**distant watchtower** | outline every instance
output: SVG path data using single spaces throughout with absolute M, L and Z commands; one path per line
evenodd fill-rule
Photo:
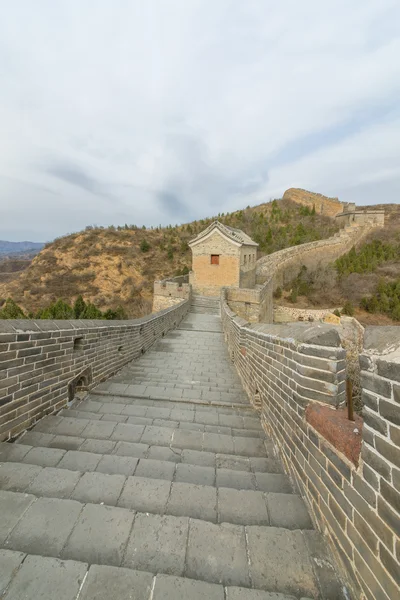
M 257 252 L 258 244 L 242 231 L 224 225 L 218 221 L 215 221 L 189 243 L 193 255 L 192 268 L 189 279 L 194 293 L 209 296 L 219 296 L 221 287 L 232 286 L 244 288 L 251 288 L 255 286 Z

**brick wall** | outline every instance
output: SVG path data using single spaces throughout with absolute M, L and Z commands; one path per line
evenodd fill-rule
M 273 293 L 278 287 L 282 287 L 291 282 L 298 274 L 304 264 L 311 272 L 331 263 L 337 258 L 350 250 L 352 246 L 360 241 L 370 232 L 372 225 L 367 226 L 363 227 L 354 226 L 345 228 L 331 238 L 284 249 L 259 259 L 256 264 L 256 282 L 259 286 L 253 290 L 242 290 L 249 292 L 249 299 L 241 300 L 252 304 L 250 311 L 243 307 L 238 306 L 240 301 L 236 299 L 234 304 L 228 299 L 229 305 L 239 314 L 246 317 L 252 322 L 273 322 Z
M 190 301 L 182 301 L 179 305 L 150 316 L 128 321 L 94 321 L 0 320 L 0 442 L 23 431 L 43 416 L 56 411 L 67 404 L 70 384 L 82 378 L 89 387 L 108 378 L 125 364 L 141 355 L 159 338 L 179 323 L 189 310 Z
M 358 467 L 325 439 L 305 418 L 306 407 L 316 404 L 337 404 L 343 400 L 342 384 L 344 377 L 345 352 L 327 326 L 296 323 L 289 327 L 280 325 L 251 325 L 230 310 L 222 293 L 221 310 L 224 332 L 230 353 L 251 402 L 260 406 L 263 425 L 271 437 L 288 473 L 292 478 L 308 505 L 316 526 L 328 536 L 342 569 L 342 573 L 356 598 L 364 597 L 370 600 L 393 600 L 400 597 L 400 514 L 400 356 L 365 354 L 361 356 L 363 396 L 365 406 L 365 433 L 361 443 L 361 456 Z M 394 338 L 400 341 L 399 328 L 392 328 Z
M 190 300 L 191 296 L 191 287 L 188 282 L 190 276 L 186 275 L 154 282 L 153 303 L 152 311 L 155 313 L 180 303 L 183 300 Z

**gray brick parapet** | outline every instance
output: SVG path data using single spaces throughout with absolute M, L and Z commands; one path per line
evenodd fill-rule
M 189 300 L 184 300 L 174 306 L 140 319 L 123 321 L 85 320 L 56 321 L 44 320 L 0 320 L 0 441 L 11 438 L 29 427 L 43 416 L 57 411 L 67 404 L 77 383 L 89 387 L 105 380 L 127 363 L 136 358 L 150 348 L 155 341 L 177 326 L 190 309 Z
M 335 329 L 322 325 L 298 323 L 289 326 L 271 325 L 252 325 L 231 311 L 222 292 L 221 311 L 224 333 L 230 354 L 251 402 L 261 410 L 263 426 L 272 439 L 288 474 L 294 479 L 318 528 L 327 534 L 356 598 L 391 600 L 400 596 L 400 328 L 366 328 L 364 351 L 360 357 L 362 393 L 365 406 L 361 455 L 357 465 L 350 461 L 307 421 L 306 409 L 316 404 L 334 407 L 345 400 L 345 352 L 340 346 Z

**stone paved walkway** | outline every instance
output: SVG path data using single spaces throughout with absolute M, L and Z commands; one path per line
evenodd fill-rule
M 13 444 L 0 444 L 0 596 L 6 600 L 162 600 L 284 600 L 306 598 L 336 600 L 344 597 L 323 538 L 315 531 L 303 502 L 294 490 L 261 427 L 258 415 L 250 406 L 226 350 L 218 315 L 190 313 L 180 327 L 158 342 L 152 350 L 96 389 L 84 400 L 54 416 L 48 416 Z

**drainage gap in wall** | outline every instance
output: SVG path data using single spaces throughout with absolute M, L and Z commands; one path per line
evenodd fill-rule
M 89 367 L 74 378 L 68 385 L 68 404 L 71 404 L 74 399 L 78 393 L 87 390 L 92 380 L 92 373 L 90 367 Z
M 74 339 L 73 352 L 73 354 L 82 354 L 83 352 L 83 346 L 84 338 L 82 337 L 78 337 Z
M 254 394 L 253 400 L 253 404 L 256 409 L 259 410 L 262 408 L 260 393 L 259 393 L 257 389 Z
M 118 346 L 118 352 L 122 352 L 123 348 L 122 344 L 121 346 Z

